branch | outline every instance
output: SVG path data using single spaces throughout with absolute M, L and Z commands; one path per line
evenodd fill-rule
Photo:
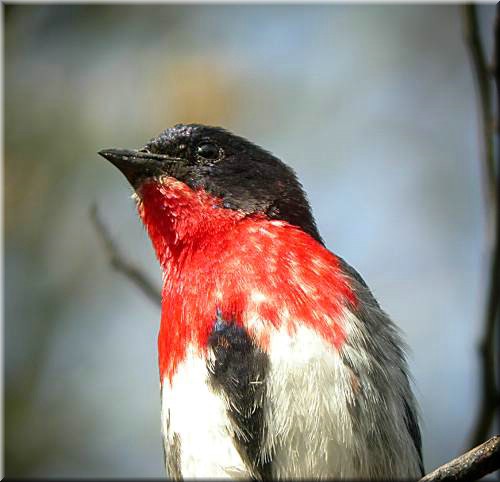
M 132 281 L 150 299 L 157 304 L 161 306 L 161 294 L 159 290 L 155 285 L 140 269 L 127 259 L 119 252 L 118 248 L 98 214 L 97 206 L 93 204 L 90 210 L 90 216 L 96 230 L 103 243 L 111 265 L 114 269 L 120 272 Z
M 495 169 L 498 162 L 495 158 L 494 147 L 494 126 L 491 89 L 490 83 L 491 79 L 490 74 L 494 74 L 498 94 L 500 87 L 498 54 L 500 50 L 498 12 L 495 29 L 495 68 L 490 70 L 487 65 L 479 34 L 476 10 L 474 5 L 464 5 L 466 42 L 474 68 L 481 108 L 483 147 L 484 151 L 483 160 L 483 180 L 485 195 L 485 206 L 487 214 L 488 248 L 491 261 L 488 279 L 488 290 L 484 320 L 484 331 L 480 346 L 482 388 L 479 414 L 473 430 L 470 446 L 474 446 L 485 440 L 492 426 L 496 410 L 500 403 L 500 396 L 495 377 L 495 331 L 497 322 L 499 318 L 500 290 L 500 195 L 499 178 L 496 174 L 500 169 Z
M 464 454 L 438 468 L 429 474 L 423 477 L 419 482 L 452 482 L 471 481 L 479 479 L 490 473 L 500 469 L 500 436 L 494 436 L 486 442 L 476 447 Z
M 476 6 L 472 4 L 464 5 L 464 31 L 466 44 L 472 62 L 477 84 L 477 89 L 480 99 L 483 148 L 483 175 L 485 190 L 486 206 L 492 208 L 495 206 L 496 189 L 495 184 L 495 163 L 493 138 L 494 128 L 494 120 L 492 108 L 492 102 L 490 78 L 491 70 L 488 65 L 484 51 L 482 47 L 479 31 Z M 489 220 L 493 219 L 493 213 L 489 212 Z

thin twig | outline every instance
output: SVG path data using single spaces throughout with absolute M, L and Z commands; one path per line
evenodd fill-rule
M 473 70 L 477 81 L 477 88 L 480 99 L 481 110 L 480 108 L 481 117 L 483 160 L 483 174 L 486 200 L 485 204 L 489 209 L 495 206 L 496 189 L 495 184 L 495 164 L 493 134 L 494 132 L 494 119 L 492 106 L 491 83 L 491 70 L 488 65 L 481 41 L 480 36 L 478 23 L 476 6 L 471 4 L 464 5 L 464 31 L 466 43 L 473 66 Z M 494 218 L 493 212 L 488 212 L 488 221 Z
M 472 433 L 470 446 L 474 446 L 485 440 L 492 426 L 496 410 L 500 403 L 500 396 L 495 377 L 495 329 L 499 315 L 500 289 L 500 236 L 499 232 L 500 224 L 500 194 L 499 181 L 496 172 L 500 171 L 496 166 L 499 161 L 495 158 L 494 147 L 494 126 L 490 75 L 493 71 L 498 93 L 499 85 L 498 68 L 489 69 L 479 35 L 476 8 L 473 4 L 464 6 L 466 41 L 473 64 L 481 106 L 483 150 L 483 173 L 485 197 L 485 205 L 487 216 L 487 234 L 488 250 L 491 261 L 488 282 L 486 305 L 484 316 L 484 330 L 480 346 L 482 388 L 479 414 Z M 495 34 L 495 57 L 498 57 L 500 45 L 499 39 L 498 14 L 497 15 Z M 496 59 L 495 66 L 499 65 Z
M 116 270 L 122 273 L 139 287 L 147 297 L 157 304 L 161 305 L 161 292 L 142 270 L 129 261 L 120 253 L 118 248 L 98 214 L 97 205 L 92 205 L 90 212 L 90 216 L 96 230 L 104 245 L 106 251 L 108 255 L 111 266 Z
M 419 482 L 450 482 L 471 481 L 479 479 L 495 471 L 500 469 L 500 436 L 495 436 L 464 454 L 438 468 L 429 474 L 423 477 Z

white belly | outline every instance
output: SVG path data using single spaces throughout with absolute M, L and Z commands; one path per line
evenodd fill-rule
M 180 365 L 170 385 L 168 381 L 164 380 L 161 393 L 162 405 L 161 418 L 163 435 L 168 458 L 168 451 L 174 442 L 174 435 L 180 441 L 179 468 L 184 478 L 203 478 L 208 477 L 225 478 L 250 477 L 232 441 L 230 423 L 226 413 L 226 402 L 213 392 L 208 383 L 208 373 L 205 360 L 191 352 Z
M 269 353 L 271 370 L 268 376 L 266 414 L 266 422 L 274 428 L 269 433 L 265 446 L 267 452 L 273 451 L 273 475 L 278 478 L 301 477 L 325 477 L 336 478 L 361 476 L 355 467 L 352 448 L 356 443 L 347 406 L 347 398 L 352 393 L 350 374 L 342 362 L 337 351 L 310 329 L 302 327 L 292 337 L 283 330 L 270 339 Z
M 352 411 L 363 407 L 357 401 L 357 392 L 360 388 L 357 378 L 341 359 L 341 354 L 310 329 L 301 326 L 292 336 L 284 329 L 271 335 L 269 342 L 269 369 L 266 379 L 267 389 L 264 407 L 264 417 L 267 435 L 262 442 L 261 454 L 272 461 L 272 478 L 371 478 L 410 477 L 418 475 L 418 466 L 406 456 L 414 457 L 412 442 L 407 432 L 401 409 L 393 399 L 383 400 L 389 418 L 401 418 L 386 430 L 400 431 L 400 447 L 389 449 L 371 447 L 367 430 L 354 423 Z M 179 467 L 183 477 L 247 478 L 251 475 L 233 443 L 234 428 L 226 413 L 227 402 L 221 394 L 212 392 L 205 360 L 191 353 L 182 363 L 173 379 L 172 387 L 165 379 L 162 391 L 162 425 L 167 451 L 175 434 L 180 440 Z M 378 419 L 366 418 L 373 425 Z M 397 458 L 401 467 L 393 466 Z

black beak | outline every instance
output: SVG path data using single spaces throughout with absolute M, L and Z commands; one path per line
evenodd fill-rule
M 181 160 L 163 155 L 151 153 L 147 151 L 116 149 L 105 149 L 98 152 L 98 154 L 105 158 L 118 168 L 125 176 L 133 187 L 136 188 L 147 178 L 160 176 L 165 174 L 171 175 L 173 166 Z

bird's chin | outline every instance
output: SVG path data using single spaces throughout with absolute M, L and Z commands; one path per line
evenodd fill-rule
M 143 199 L 143 195 L 145 191 L 157 190 L 163 193 L 167 190 L 172 192 L 179 191 L 184 191 L 189 188 L 186 183 L 166 174 L 159 175 L 161 176 L 150 177 L 142 179 L 135 183 L 134 188 L 134 192 L 131 197 L 137 202 L 139 202 Z

